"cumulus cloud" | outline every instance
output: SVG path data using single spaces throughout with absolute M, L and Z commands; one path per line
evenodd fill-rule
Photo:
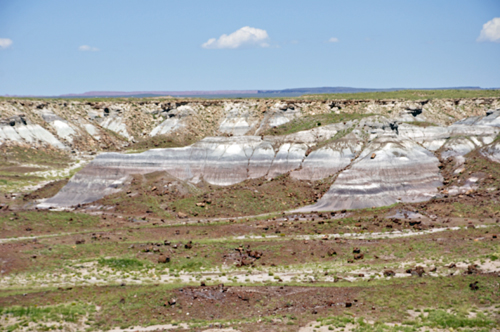
M 336 43 L 339 42 L 339 39 L 335 37 L 333 37 L 329 39 L 328 42 L 332 43 Z
M 214 38 L 209 39 L 209 40 L 201 45 L 203 48 L 210 49 L 233 49 L 245 47 L 267 47 L 270 45 L 268 44 L 269 38 L 268 33 L 264 30 L 247 26 L 245 26 L 234 32 L 228 35 L 224 34 L 219 37 L 218 39 Z
M 77 48 L 81 51 L 86 51 L 95 52 L 99 51 L 99 49 L 95 47 L 93 47 L 86 45 L 82 45 Z
M 11 39 L 5 38 L 0 38 L 0 48 L 3 49 L 7 48 L 11 46 L 13 42 Z
M 479 36 L 477 40 L 478 41 L 482 42 L 483 41 L 500 42 L 500 16 L 489 21 L 484 24 Z

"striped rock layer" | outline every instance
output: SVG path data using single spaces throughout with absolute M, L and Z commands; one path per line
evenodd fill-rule
M 463 162 L 463 156 L 473 150 L 478 149 L 494 161 L 498 161 L 498 135 L 500 131 L 500 110 L 484 117 L 461 121 L 449 126 L 435 126 L 423 127 L 405 123 L 400 123 L 382 116 L 375 116 L 348 122 L 329 125 L 281 137 L 265 136 L 208 137 L 190 146 L 181 148 L 155 149 L 136 154 L 102 153 L 72 178 L 58 194 L 42 203 L 39 207 L 65 207 L 91 202 L 118 191 L 130 175 L 164 171 L 181 180 L 194 182 L 205 181 L 214 185 L 225 186 L 260 177 L 272 178 L 285 173 L 298 180 L 313 181 L 333 176 L 334 180 L 328 192 L 314 205 L 303 207 L 298 211 L 352 209 L 385 206 L 400 202 L 415 202 L 428 200 L 438 193 L 437 188 L 442 185 L 437 154 L 444 158 L 451 157 Z

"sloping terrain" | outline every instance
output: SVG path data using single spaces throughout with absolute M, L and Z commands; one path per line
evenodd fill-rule
M 500 321 L 500 189 L 500 99 L 471 98 L 462 100 L 386 101 L 291 100 L 181 101 L 170 99 L 77 101 L 3 100 L 3 116 L 2 133 L 21 133 L 25 136 L 0 136 L 0 186 L 0 331 L 405 331 L 499 331 Z M 61 144 L 32 138 L 43 129 Z
M 78 153 L 128 149 L 134 142 L 139 143 L 149 137 L 174 134 L 169 139 L 176 140 L 180 136 L 200 138 L 210 136 L 233 135 L 259 135 L 269 133 L 275 127 L 288 123 L 288 133 L 309 127 L 317 121 L 323 125 L 358 118 L 364 114 L 379 114 L 391 119 L 397 119 L 405 121 L 415 121 L 414 116 L 420 115 L 419 120 L 441 125 L 449 125 L 458 120 L 473 116 L 481 116 L 489 109 L 498 108 L 498 97 L 485 97 L 483 98 L 406 100 L 402 99 L 342 100 L 293 99 L 285 100 L 262 99 L 246 100 L 181 100 L 169 98 L 64 100 L 8 99 L 0 99 L 0 142 L 39 144 L 51 145 L 63 149 L 72 149 Z
M 437 125 L 425 127 L 404 123 L 405 115 L 398 119 L 389 119 L 380 115 L 368 116 L 360 119 L 318 126 L 312 129 L 281 136 L 251 136 L 207 137 L 192 145 L 181 148 L 154 149 L 138 154 L 104 153 L 99 155 L 81 171 L 54 197 L 42 203 L 39 207 L 67 207 L 90 203 L 118 191 L 132 174 L 145 174 L 163 170 L 178 180 L 195 184 L 203 181 L 211 185 L 226 186 L 257 178 L 271 179 L 289 173 L 291 178 L 303 181 L 315 181 L 334 177 L 330 190 L 314 205 L 303 207 L 297 211 L 325 211 L 387 206 L 399 202 L 414 202 L 425 201 L 437 195 L 442 182 L 439 166 L 439 158 L 455 157 L 457 169 L 464 160 L 463 156 L 481 147 L 483 155 L 495 147 L 495 140 L 500 130 L 500 111 L 488 111 L 487 115 L 457 122 L 447 127 Z M 426 115 L 423 111 L 412 117 L 417 121 Z

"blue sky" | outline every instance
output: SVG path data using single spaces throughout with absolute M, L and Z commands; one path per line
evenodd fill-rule
M 90 91 L 154 91 L 273 89 L 300 87 L 343 86 L 372 88 L 469 86 L 500 87 L 500 1 L 496 0 L 343 1 L 325 0 L 293 1 L 269 0 L 236 1 L 208 0 L 156 1 L 100 0 L 70 1 L 0 0 L 0 94 L 49 95 Z

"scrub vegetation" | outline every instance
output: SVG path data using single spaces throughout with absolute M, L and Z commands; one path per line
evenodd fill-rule
M 350 93 L 327 94 L 309 95 L 302 96 L 301 98 L 312 99 L 337 99 L 360 100 L 400 99 L 411 100 L 434 99 L 448 99 L 471 98 L 496 98 L 500 97 L 500 89 L 482 90 L 465 90 L 451 89 L 449 90 L 401 90 L 385 92 L 372 92 Z

